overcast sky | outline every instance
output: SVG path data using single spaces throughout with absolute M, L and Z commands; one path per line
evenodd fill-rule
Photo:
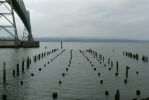
M 30 10 L 31 16 L 31 20 L 32 28 L 34 36 L 38 37 L 40 36 L 45 37 L 43 36 L 56 37 L 82 37 L 103 38 L 115 38 L 136 39 L 148 39 L 149 41 L 149 0 L 24 0 L 26 7 Z

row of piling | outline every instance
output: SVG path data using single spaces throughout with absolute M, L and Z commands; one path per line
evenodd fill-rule
M 71 65 L 72 59 L 72 54 L 73 50 L 71 48 L 70 53 L 70 57 L 69 61 L 68 66 L 65 70 L 66 70 L 67 73 Z M 52 95 L 53 99 L 57 99 L 58 98 L 58 94 L 59 93 L 56 92 L 52 93 Z M 58 82 L 61 86 L 62 84 L 62 80 L 59 80 Z M 62 73 L 62 77 L 65 77 L 66 74 L 64 73 Z M 69 68 L 68 69 L 68 67 L 69 67 Z
M 125 51 L 123 51 L 123 55 L 124 55 L 130 58 L 134 59 L 139 60 L 139 56 L 140 57 L 138 53 L 135 54 L 131 52 Z M 143 55 L 141 58 L 142 61 L 144 62 L 148 62 L 148 56 Z
M 91 65 L 93 68 L 94 66 L 87 56 L 84 54 L 84 51 L 79 50 L 80 52 L 86 59 Z M 120 100 L 120 93 L 118 89 L 117 90 L 115 96 L 115 100 Z M 109 91 L 105 91 L 105 95 L 108 96 L 109 95 Z M 92 52 L 94 53 L 90 53 L 92 54 L 97 57 L 96 54 L 97 56 L 97 52 Z M 100 80 L 100 84 L 103 84 L 103 80 Z M 101 74 L 102 73 L 98 73 L 99 78 Z M 89 52 L 93 50 L 87 50 Z M 96 71 L 96 68 L 94 68 L 94 71 Z M 97 60 L 99 61 L 98 57 Z M 96 55 L 94 55 L 94 54 L 95 54 Z

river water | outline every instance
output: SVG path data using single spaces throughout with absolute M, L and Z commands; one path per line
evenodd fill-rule
M 115 42 L 70 42 L 63 42 L 63 48 L 61 49 L 59 42 L 43 42 L 40 44 L 40 48 L 24 48 L 26 49 L 20 48 L 16 49 L 8 48 L 0 48 L 0 92 L 1 100 L 3 95 L 7 95 L 8 100 L 53 100 L 52 95 L 55 91 L 58 95 L 57 100 L 114 100 L 115 95 L 118 88 L 120 92 L 120 96 L 121 100 L 132 100 L 134 97 L 139 99 L 149 97 L 149 62 L 143 62 L 141 58 L 144 55 L 149 57 L 149 43 L 137 42 L 138 43 L 120 42 L 121 43 Z M 128 51 L 134 53 L 139 53 L 139 59 L 137 60 L 131 58 L 124 55 L 123 54 L 124 51 Z M 104 61 L 98 59 L 90 53 L 85 50 L 91 49 L 104 56 Z M 46 53 L 46 56 L 40 59 L 35 62 L 33 60 L 33 56 L 37 55 L 42 53 Z M 6 64 L 6 84 L 3 83 L 3 73 L 4 61 Z M 128 73 L 127 84 L 124 83 L 126 68 L 128 65 L 130 68 Z M 17 63 L 19 66 L 19 76 L 13 76 L 13 70 L 17 71 L 16 70 Z M 31 63 L 28 70 L 26 66 L 27 57 L 31 58 Z M 26 62 L 25 63 L 25 67 L 23 74 L 21 70 L 22 66 L 22 61 Z M 116 70 L 116 63 L 118 60 L 118 76 L 115 76 Z M 113 63 L 113 68 L 108 62 L 109 58 Z M 109 91 L 109 95 L 105 95 L 105 91 Z M 140 95 L 137 95 L 136 92 L 138 90 L 140 91 Z M 59 49 L 52 53 L 52 49 Z M 82 55 L 84 54 L 89 60 L 89 61 Z M 100 83 L 100 80 L 103 80 L 103 84 Z M 83 54 L 79 52 L 83 50 Z M 71 55 L 72 50 L 72 57 L 70 62 Z M 50 52 L 49 56 L 46 52 Z M 95 65 L 92 68 L 91 64 Z M 98 76 L 98 74 L 99 73 L 102 75 Z M 59 82 L 60 81 L 63 83 L 59 84 Z M 62 75 L 64 72 L 65 76 Z M 71 63 L 69 67 L 69 62 Z M 68 71 L 65 69 L 68 68 Z M 135 73 L 138 72 L 138 75 Z M 96 68 L 96 70 L 93 69 Z

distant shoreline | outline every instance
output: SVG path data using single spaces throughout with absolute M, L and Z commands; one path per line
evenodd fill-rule
M 78 38 L 36 38 L 36 40 L 39 40 L 41 42 L 62 42 L 60 41 L 65 42 L 149 42 L 149 40 L 137 40 L 123 39 L 92 39 Z

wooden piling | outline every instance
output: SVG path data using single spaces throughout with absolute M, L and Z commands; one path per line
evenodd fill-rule
M 30 60 L 29 58 L 29 64 L 33 63 L 32 62 L 31 58 Z
M 21 87 L 23 85 L 23 81 L 21 81 L 20 83 Z
M 3 84 L 6 84 L 6 72 L 5 65 L 6 65 L 4 61 L 3 72 Z
M 61 40 L 61 50 L 63 47 L 62 41 Z
M 30 65 L 29 56 L 27 59 L 27 69 L 29 69 L 29 63 Z
M 58 98 L 58 94 L 56 92 L 52 94 L 53 99 L 54 99 Z
M 113 67 L 113 61 L 111 61 L 111 67 Z
M 17 76 L 19 76 L 19 64 L 17 64 Z
M 7 100 L 7 95 L 3 94 L 2 96 L 3 100 Z
M 105 91 L 105 95 L 108 96 L 109 95 L 109 91 Z
M 127 84 L 127 79 L 126 80 L 125 78 L 124 83 Z
M 103 80 L 100 80 L 100 83 L 103 84 Z
M 110 63 L 110 57 L 108 60 L 108 66 Z
M 138 96 L 141 94 L 140 90 L 137 90 L 136 92 L 136 96 L 137 94 Z
M 13 77 L 15 77 L 15 70 L 13 70 Z
M 117 60 L 116 65 L 116 71 L 118 74 L 118 65 L 119 65 Z
M 60 79 L 59 84 L 62 84 L 62 81 Z
M 104 55 L 103 57 L 103 63 L 104 61 Z
M 117 90 L 115 96 L 115 100 L 120 100 L 120 94 L 119 90 Z
M 35 54 L 34 61 L 35 62 L 36 62 L 36 58 L 37 59 Z
M 24 61 L 22 61 L 22 71 L 24 74 Z
M 126 78 L 128 78 L 128 72 L 129 68 L 130 67 L 126 66 Z
M 99 76 L 102 74 L 98 73 L 98 77 Z

